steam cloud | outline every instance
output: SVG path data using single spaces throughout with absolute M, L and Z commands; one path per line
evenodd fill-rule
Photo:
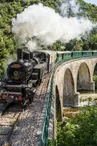
M 70 15 L 78 14 L 76 13 L 82 12 L 82 11 L 79 4 L 76 0 L 62 0 L 62 3 L 60 7 L 59 8 L 61 15 L 65 17 L 68 16 L 69 18 Z M 71 13 L 72 13 L 73 14 L 71 14 Z
M 19 43 L 19 44 L 23 44 L 27 46 L 30 50 L 36 49 L 39 44 L 42 45 L 49 46 L 47 45 L 52 45 L 54 42 L 59 41 L 64 42 L 68 42 L 72 39 L 80 39 L 86 32 L 89 33 L 91 29 L 95 26 L 90 20 L 83 18 L 77 19 L 79 18 L 73 17 L 67 17 L 67 12 L 68 10 L 66 9 L 67 5 L 68 4 L 71 6 L 72 10 L 72 12 L 77 13 L 79 10 L 79 5 L 76 6 L 76 2 L 73 0 L 68 0 L 66 1 L 70 3 L 66 3 L 64 2 L 67 0 L 63 0 L 63 2 L 60 8 L 61 14 L 61 15 L 55 12 L 53 9 L 46 6 L 44 6 L 41 4 L 35 5 L 37 4 L 32 5 L 27 8 L 20 14 L 18 14 L 16 20 L 15 17 L 12 21 L 12 30 Z

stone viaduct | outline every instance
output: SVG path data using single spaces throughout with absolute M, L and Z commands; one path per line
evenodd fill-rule
M 84 58 L 76 59 L 69 61 L 68 61 L 64 63 L 58 67 L 55 73 L 54 84 L 54 91 L 53 89 L 54 95 L 54 105 L 56 110 L 55 114 L 56 113 L 59 115 L 57 116 L 62 116 L 62 110 L 64 106 L 70 106 L 75 107 L 79 106 L 80 100 L 80 91 L 83 90 L 88 91 L 86 92 L 92 91 L 90 92 L 95 92 L 95 82 L 93 81 L 93 77 L 97 63 L 97 59 L 96 57 L 92 58 L 94 57 L 90 58 Z

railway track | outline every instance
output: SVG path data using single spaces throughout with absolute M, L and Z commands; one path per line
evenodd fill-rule
M 46 98 L 47 94 L 48 87 L 50 76 L 50 74 L 49 73 L 37 89 L 33 99 L 33 101 L 21 115 L 19 119 L 19 123 L 16 129 L 14 129 L 13 135 L 11 137 L 11 146 L 36 146 L 41 145 L 42 128 L 44 119 L 45 117 L 45 112 L 47 104 L 47 102 L 48 102 Z M 16 130 L 16 134 L 14 134 L 15 132 Z
M 21 114 L 22 110 L 18 105 L 13 105 L 9 107 L 6 106 L 6 108 L 4 103 L 0 103 L 0 146 L 10 146 L 10 138 L 13 132 L 15 126 L 18 122 L 18 120 Z
M 50 76 L 50 74 L 48 74 L 40 85 L 36 88 L 36 92 L 34 96 L 33 102 L 25 109 L 25 111 L 17 104 L 12 105 L 8 107 L 8 106 L 5 107 L 4 103 L 0 103 L 0 146 L 30 146 L 37 146 L 37 143 L 41 141 L 41 137 L 40 134 L 42 130 L 42 125 L 45 115 L 43 111 L 43 107 L 46 103 L 47 102 L 45 96 L 46 98 L 47 92 Z M 28 138 L 30 141 L 30 145 L 28 143 Z M 25 132 L 27 134 L 25 138 Z M 22 131 L 25 129 L 25 131 L 26 132 Z M 31 138 L 27 137 L 30 136 Z M 30 129 L 28 128 L 31 127 Z M 29 120 L 30 122 L 28 122 Z M 31 124 L 29 123 L 31 122 Z M 16 130 L 17 129 L 19 130 Z

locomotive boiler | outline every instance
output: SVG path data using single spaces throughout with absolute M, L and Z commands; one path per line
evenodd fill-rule
M 2 81 L 0 87 L 0 99 L 6 102 L 6 103 L 19 102 L 24 106 L 28 105 L 32 100 L 33 99 L 33 95 L 35 92 L 37 85 L 39 85 L 42 81 L 44 77 L 47 73 L 51 72 L 56 63 L 58 63 L 64 61 L 70 60 L 74 58 L 83 57 L 95 56 L 97 55 L 97 51 L 81 51 L 83 52 L 78 51 L 74 52 L 66 51 L 56 51 L 44 50 L 40 50 L 32 52 L 26 50 L 18 49 L 17 50 L 17 60 L 8 65 L 7 72 L 7 78 Z
M 45 74 L 48 70 L 48 56 L 46 53 L 42 52 L 37 52 L 39 51 L 34 52 L 24 51 L 22 49 L 18 49 L 17 52 L 17 60 L 8 65 L 7 72 L 7 79 L 2 82 L 1 87 L 2 87 L 1 94 L 1 99 L 7 102 L 8 103 L 16 102 L 20 102 L 23 106 L 27 105 L 28 103 L 32 101 L 34 92 L 35 92 L 37 84 L 40 84 Z

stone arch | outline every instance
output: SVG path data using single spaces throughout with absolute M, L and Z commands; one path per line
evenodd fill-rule
M 83 64 L 80 64 L 77 75 L 77 91 L 81 91 L 80 92 L 84 90 L 89 90 L 90 88 L 91 77 L 90 70 L 87 64 L 85 63 L 81 63 Z
M 97 62 L 94 67 L 93 74 L 93 75 L 97 75 Z
M 61 104 L 60 100 L 59 91 L 57 85 L 55 86 L 56 94 L 56 117 L 57 121 L 62 121 L 62 117 L 61 108 Z
M 65 72 L 64 77 L 63 90 L 63 106 L 72 106 L 73 104 L 74 99 L 73 101 L 74 93 L 74 81 L 71 70 L 67 68 Z
M 93 73 L 93 79 L 95 87 L 96 92 L 97 90 L 97 62 L 94 66 Z

